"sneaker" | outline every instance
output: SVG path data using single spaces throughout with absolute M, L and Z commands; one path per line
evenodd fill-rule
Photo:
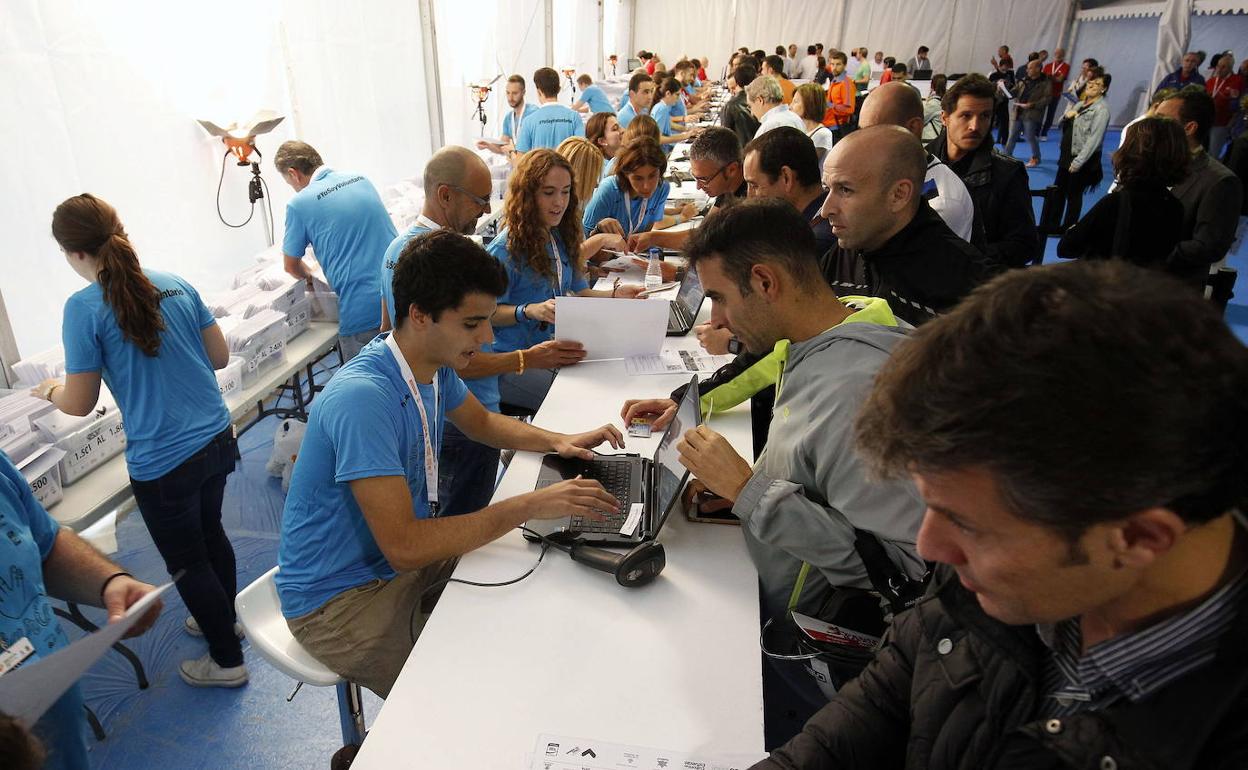
M 1025 164 L 1027 168 L 1033 168 L 1039 165 L 1040 162 L 1039 158 L 1032 158 Z
M 184 630 L 190 635 L 196 637 L 203 637 L 203 632 L 199 625 L 193 616 L 188 615 L 184 621 Z M 234 631 L 236 636 L 240 641 L 246 637 L 242 625 L 236 622 L 234 625 Z
M 199 658 L 182 661 L 179 666 L 179 672 L 182 679 L 189 685 L 197 687 L 223 687 L 228 688 L 239 687 L 248 683 L 248 673 L 245 665 L 230 667 L 221 667 L 207 654 Z

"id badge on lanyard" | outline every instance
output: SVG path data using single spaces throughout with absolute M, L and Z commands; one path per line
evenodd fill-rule
M 438 489 L 438 467 L 439 459 L 434 449 L 432 437 L 432 427 L 415 379 L 392 334 L 386 337 L 385 342 L 400 368 L 401 376 L 411 392 L 420 416 L 424 449 L 425 483 L 426 493 L 431 515 L 437 516 L 439 508 Z M 440 399 L 437 373 L 435 372 L 432 381 L 434 400 L 432 412 L 436 420 L 440 413 Z
M 626 193 L 624 197 L 625 202 L 626 216 L 629 227 L 628 232 L 625 234 L 629 236 L 639 231 L 642 226 L 645 216 L 648 199 L 641 199 L 638 215 L 634 221 L 631 210 L 631 196 Z
M 549 237 L 551 250 L 555 265 L 557 276 L 557 283 L 555 289 L 555 296 L 563 296 L 564 274 L 564 264 L 552 232 Z

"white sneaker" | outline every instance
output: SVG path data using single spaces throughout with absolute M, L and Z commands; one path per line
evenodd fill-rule
M 203 632 L 199 625 L 193 616 L 188 615 L 184 621 L 184 630 L 190 635 L 196 637 L 203 637 Z M 234 633 L 240 641 L 245 638 L 243 627 L 237 621 L 234 625 Z
M 239 687 L 248 683 L 248 674 L 245 664 L 233 667 L 222 667 L 215 663 L 209 654 L 199 658 L 182 661 L 179 666 L 179 672 L 182 679 L 189 685 L 197 687 L 223 687 L 228 688 Z

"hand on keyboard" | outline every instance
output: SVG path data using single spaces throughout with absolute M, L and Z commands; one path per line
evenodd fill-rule
M 580 516 L 599 521 L 604 518 L 600 511 L 616 514 L 621 512 L 621 503 L 605 489 L 597 480 L 578 478 L 563 481 L 515 498 L 521 502 L 530 517 L 541 519 L 553 519 L 568 516 Z

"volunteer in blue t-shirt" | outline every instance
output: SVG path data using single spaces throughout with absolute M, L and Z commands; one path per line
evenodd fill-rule
M 660 97 L 651 110 L 650 115 L 655 121 L 659 128 L 660 134 L 660 143 L 665 154 L 670 154 L 673 145 L 679 142 L 688 140 L 700 132 L 701 128 L 695 128 L 689 131 L 681 131 L 673 127 L 673 110 L 675 105 L 681 104 L 681 85 L 675 78 L 668 78 L 660 91 Z
M 102 200 L 85 193 L 62 202 L 53 213 L 52 232 L 72 268 L 91 285 L 73 294 L 65 304 L 62 330 L 66 376 L 64 384 L 53 380 L 41 385 L 41 393 L 60 410 L 71 415 L 88 415 L 97 403 L 101 380 L 107 384 L 123 416 L 127 443 L 125 453 L 130 483 L 139 511 L 171 575 L 185 570 L 176 586 L 192 616 L 185 621 L 188 632 L 206 637 L 209 654 L 181 662 L 178 673 L 189 685 L 235 687 L 245 684 L 248 676 L 235 626 L 236 573 L 234 552 L 220 521 L 226 477 L 234 468 L 236 447 L 232 424 L 213 371 L 228 364 L 229 351 L 219 327 L 193 287 L 175 275 L 142 268 L 114 208 Z
M 25 478 L 6 455 L 0 452 L 0 532 L 0 577 L 0 649 L 14 655 L 22 665 L 30 664 L 69 645 L 49 602 L 48 584 L 54 587 L 56 598 L 108 609 L 110 622 L 120 618 L 131 605 L 153 590 L 153 586 L 136 580 L 69 529 L 60 527 L 35 499 Z M 87 755 L 83 701 L 79 688 L 75 684 L 34 724 L 32 732 L 47 754 L 43 770 L 87 770 L 90 766 Z M 125 634 L 129 637 L 137 636 L 152 626 L 161 609 L 160 600 Z M 6 745 L 0 749 L 0 760 L 17 761 L 6 752 L 17 747 Z
M 626 238 L 652 230 L 655 226 L 668 227 L 685 221 L 696 212 L 692 204 L 688 204 L 673 217 L 665 215 L 665 208 L 670 192 L 670 184 L 662 179 L 668 160 L 654 141 L 646 137 L 638 137 L 629 141 L 617 156 L 616 171 L 600 183 L 589 203 L 585 206 L 582 227 L 587 236 L 596 232 L 604 221 L 613 220 L 619 223 Z
M 344 360 L 348 360 L 379 332 L 381 321 L 377 298 L 380 290 L 377 265 L 397 233 L 374 186 L 363 176 L 334 170 L 324 165 L 318 152 L 305 142 L 287 141 L 278 148 L 274 163 L 283 178 L 296 192 L 287 205 L 282 248 L 286 271 L 297 279 L 308 280 L 311 274 L 303 260 L 307 246 L 311 246 L 332 290 L 338 294 L 339 318 L 339 348 Z
M 588 118 L 586 122 L 586 137 L 600 152 L 604 159 L 599 177 L 599 181 L 609 175 L 607 168 L 618 153 L 622 144 L 623 131 L 614 112 L 608 113 L 596 113 Z
M 592 78 L 587 74 L 582 74 L 577 80 L 577 84 L 580 89 L 580 93 L 573 108 L 580 112 L 587 112 L 591 114 L 600 113 L 609 113 L 613 114 L 616 112 L 602 88 L 593 84 Z
M 626 100 L 618 112 L 617 118 L 622 128 L 626 129 L 633 118 L 639 115 L 647 115 L 652 104 L 655 90 L 654 80 L 643 72 L 635 73 L 630 79 L 628 89 L 625 96 Z
M 498 259 L 507 270 L 508 285 L 491 320 L 496 333 L 495 352 L 517 351 L 554 338 L 555 297 L 568 295 L 630 298 L 642 291 L 640 286 L 620 286 L 609 291 L 590 290 L 585 274 L 585 264 L 589 257 L 577 216 L 580 206 L 572 186 L 573 169 L 567 160 L 554 151 L 542 150 L 526 154 L 511 176 L 505 214 L 508 225 L 487 247 L 487 251 Z M 555 375 L 554 369 L 535 370 L 523 364 L 516 371 L 499 376 L 500 402 L 532 412 L 537 411 Z
M 526 82 L 522 75 L 514 74 L 508 78 L 505 88 L 505 95 L 509 108 L 502 121 L 502 142 L 496 142 L 481 138 L 476 143 L 476 148 L 488 150 L 497 154 L 508 155 L 514 150 L 515 140 L 525 120 L 537 109 L 536 105 L 525 103 Z
M 558 73 L 552 68 L 544 67 L 534 71 L 533 82 L 538 91 L 540 104 L 539 108 L 527 118 L 517 135 L 515 146 L 516 152 L 523 153 L 540 148 L 554 149 L 567 137 L 585 135 L 584 121 L 579 112 L 559 103 L 560 82 Z
M 386 697 L 408 656 L 436 597 L 426 590 L 450 575 L 458 557 L 503 535 L 530 518 L 554 518 L 575 514 L 598 518 L 592 509 L 617 510 L 620 504 L 595 481 L 577 479 L 505 500 L 462 516 L 440 517 L 438 488 L 439 446 L 447 418 L 471 439 L 494 446 L 588 458 L 596 445 L 624 446 L 620 432 L 610 425 L 573 435 L 555 433 L 485 410 L 456 374 L 492 336 L 490 318 L 508 282 L 504 269 L 477 245 L 461 235 L 441 229 L 409 242 L 396 266 L 394 281 L 397 316 L 395 330 L 375 339 L 333 377 L 312 405 L 307 432 L 292 476 L 282 520 L 277 585 L 283 616 L 301 646 L 333 671 Z

